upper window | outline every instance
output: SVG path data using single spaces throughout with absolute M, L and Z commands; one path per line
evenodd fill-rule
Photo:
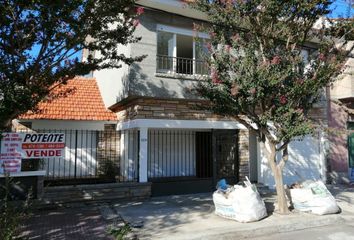
M 193 31 L 170 27 L 160 26 L 157 33 L 157 73 L 172 73 L 194 75 L 201 75 L 208 74 L 208 69 L 204 59 L 208 54 L 206 46 L 208 39 L 199 37 L 197 41 L 193 36 Z

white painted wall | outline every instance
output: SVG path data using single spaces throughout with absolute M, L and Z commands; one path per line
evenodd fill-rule
M 96 78 L 98 86 L 106 108 L 111 106 L 126 96 L 128 90 L 127 87 L 128 86 L 125 82 L 128 77 L 129 66 L 123 63 L 122 62 L 122 67 L 113 69 L 106 69 L 94 72 L 92 77 Z M 120 54 L 123 54 L 128 57 L 131 56 L 131 44 L 125 45 L 119 45 L 118 47 Z M 99 57 L 100 53 L 96 53 L 96 56 Z
M 149 130 L 148 145 L 148 178 L 157 177 L 196 176 L 196 160 L 195 137 L 195 131 L 187 130 L 153 130 Z
M 125 130 L 121 132 L 121 138 L 120 142 L 121 146 L 120 150 L 121 152 L 120 173 L 124 180 L 129 181 L 133 181 L 138 175 L 138 156 L 139 152 L 138 149 L 138 145 L 139 137 L 138 130 L 134 129 L 130 130 Z
M 289 159 L 285 167 L 283 172 L 284 180 L 284 184 L 290 184 L 304 180 L 325 180 L 325 169 L 323 147 L 321 143 L 322 141 L 320 135 L 314 137 L 310 136 L 305 137 L 302 141 L 294 141 L 289 144 Z M 264 145 L 258 142 L 258 182 L 262 183 L 267 186 L 271 188 L 275 188 L 274 178 L 270 168 L 268 164 L 267 155 L 264 148 Z
M 92 121 L 64 120 L 22 120 L 25 122 L 32 122 L 32 129 L 50 129 L 67 130 L 71 130 L 69 129 L 76 130 L 104 130 L 104 124 L 116 124 L 116 122 L 108 121 Z

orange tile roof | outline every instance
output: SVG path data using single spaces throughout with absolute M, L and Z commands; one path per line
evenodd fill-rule
M 92 78 L 76 77 L 67 82 L 67 84 L 56 88 L 52 91 L 52 94 L 60 97 L 55 97 L 51 100 L 47 100 L 43 101 L 38 104 L 38 111 L 34 112 L 30 111 L 20 116 L 19 119 L 23 119 L 36 120 L 40 119 L 61 120 L 84 120 L 107 121 L 117 121 L 117 115 L 105 107 L 97 84 L 96 80 Z

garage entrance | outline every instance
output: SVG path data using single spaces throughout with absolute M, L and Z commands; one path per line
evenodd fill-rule
M 214 191 L 217 180 L 224 178 L 231 184 L 237 183 L 239 178 L 238 171 L 238 130 L 209 130 L 205 131 L 191 130 L 149 130 L 148 163 L 148 178 L 152 185 L 152 196 L 195 193 Z

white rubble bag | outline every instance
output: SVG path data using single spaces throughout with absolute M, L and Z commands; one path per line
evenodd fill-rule
M 337 204 L 335 199 L 325 186 L 323 182 L 319 181 L 314 182 L 304 183 L 302 188 L 294 189 L 290 189 L 290 194 L 294 209 L 305 212 L 308 212 L 319 215 L 331 214 L 338 213 L 340 209 Z
M 213 200 L 215 207 L 215 213 L 220 216 L 226 218 L 235 220 L 241 222 L 250 222 L 257 221 L 267 216 L 267 213 L 265 205 L 257 190 L 256 186 L 252 185 L 249 181 L 245 182 L 246 187 L 236 185 L 228 192 L 224 193 L 218 190 L 213 193 Z

